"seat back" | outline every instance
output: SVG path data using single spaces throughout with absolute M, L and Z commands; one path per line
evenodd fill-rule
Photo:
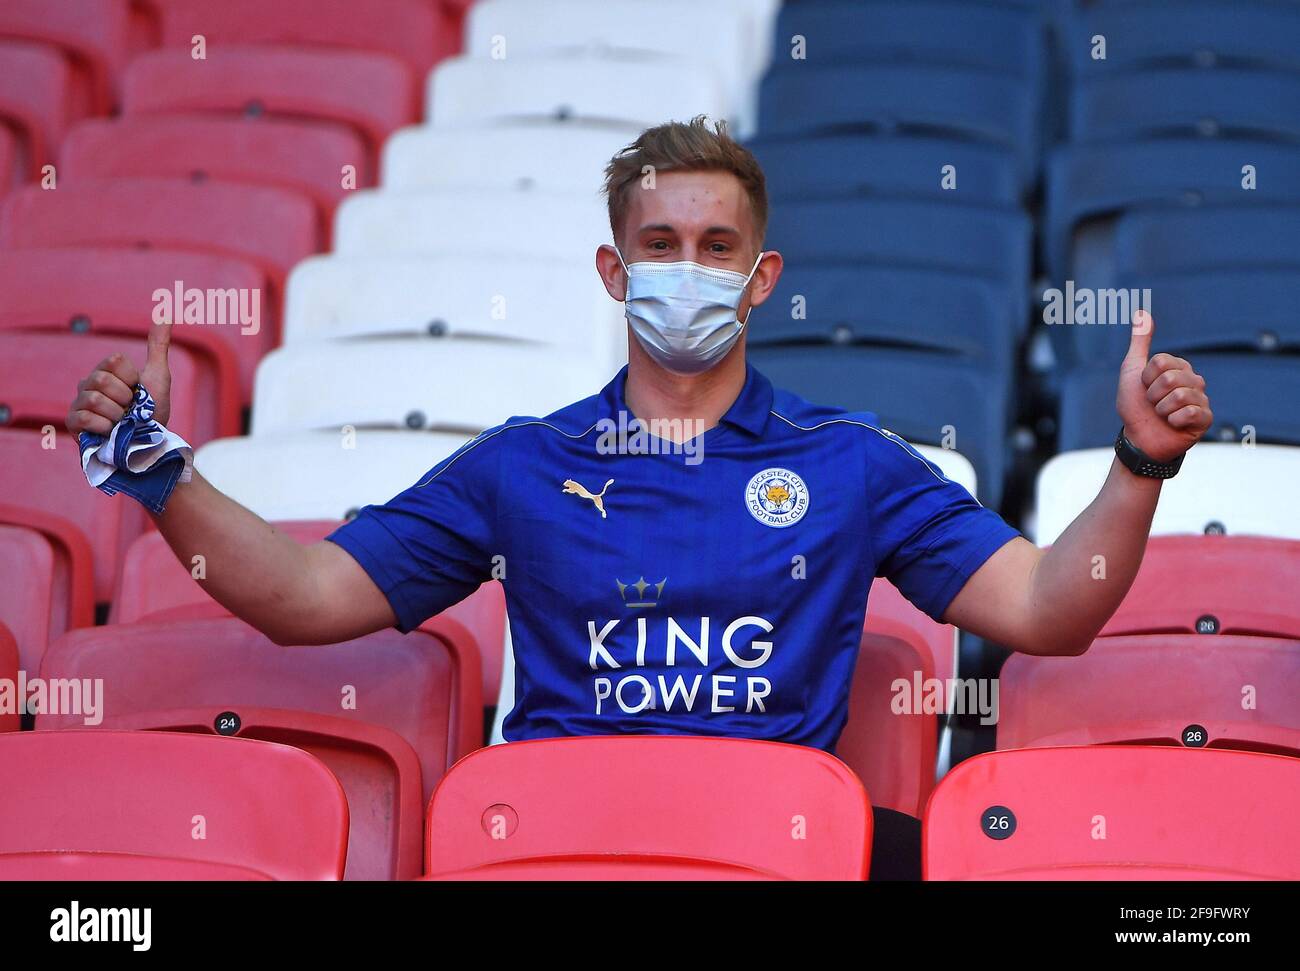
M 503 257 L 535 257 L 537 238 L 549 238 L 551 252 L 570 255 L 590 271 L 590 254 L 594 243 L 610 239 L 608 213 L 594 194 L 545 193 L 540 191 L 439 190 L 414 192 L 357 191 L 340 206 L 335 219 L 334 252 L 340 256 Z
M 292 746 L 317 758 L 342 786 L 349 812 L 347 857 L 342 878 L 349 880 L 404 880 L 418 877 L 422 869 L 422 818 L 424 802 L 419 758 L 408 742 L 390 729 L 337 716 L 239 705 L 234 708 L 210 705 L 104 715 L 102 727 L 109 730 L 160 731 L 213 735 L 237 735 L 241 738 Z
M 1001 710 L 997 733 L 999 749 L 1062 745 L 1129 742 L 1260 750 L 1300 756 L 1300 713 L 1293 702 L 1300 690 L 1300 640 L 1232 635 L 1148 634 L 1098 638 L 1085 654 L 1075 657 L 1042 657 L 1014 654 L 1005 662 L 1001 675 Z
M 436 128 L 425 125 L 411 126 L 398 132 L 384 144 L 382 182 L 384 188 L 407 191 L 466 188 L 496 190 L 531 188 L 546 192 L 577 193 L 594 191 L 603 183 L 603 169 L 613 155 L 636 139 L 640 132 L 637 126 L 542 122 L 471 128 Z
M 209 443 L 196 453 L 195 466 L 215 487 L 268 521 L 346 519 L 365 505 L 382 503 L 419 481 L 434 466 L 470 440 L 468 435 L 358 428 L 353 435 L 330 431 L 230 438 Z
M 1262 264 L 1300 266 L 1300 206 L 1269 204 L 1253 206 L 1200 206 L 1189 208 L 1127 211 L 1116 223 L 1114 234 L 1114 260 L 1117 272 L 1137 275 L 1203 269 L 1258 269 Z
M 68 414 L 70 402 L 80 381 L 112 354 L 135 350 L 137 359 L 143 358 L 142 347 L 130 348 L 122 338 L 98 335 L 50 332 L 23 332 L 0 330 L 0 361 L 4 362 L 4 385 L 0 392 L 0 411 L 6 425 L 38 429 L 46 425 L 63 426 Z M 184 346 L 176 346 L 169 355 L 169 366 L 172 372 L 171 411 L 166 426 L 196 447 L 215 435 L 215 426 L 201 429 L 199 424 L 200 404 L 197 396 L 196 361 Z
M 846 727 L 835 745 L 835 755 L 854 771 L 870 794 L 872 805 L 918 817 L 934 784 L 937 752 L 937 716 L 944 711 L 942 694 L 937 708 L 923 708 L 924 694 L 933 684 L 934 670 L 925 645 L 916 632 L 900 623 L 876 619 L 871 630 L 864 631 L 852 681 Z M 907 685 L 900 693 L 899 681 Z M 923 705 L 913 704 L 919 697 Z
M 139 537 L 128 550 L 123 564 L 120 582 L 112 602 L 110 622 L 124 624 L 151 621 L 229 616 L 229 612 L 209 595 L 171 551 L 161 533 L 151 532 Z M 496 698 L 500 680 L 505 619 L 504 595 L 500 582 L 493 581 L 483 585 L 474 593 L 438 616 L 450 618 L 463 626 L 473 639 L 483 677 L 482 698 Z M 286 521 L 273 524 L 277 530 L 304 544 L 320 541 L 340 525 L 339 521 Z M 448 641 L 457 649 L 458 667 L 463 661 L 457 639 L 448 637 Z M 477 737 L 472 735 L 461 746 L 462 752 Z M 464 699 L 465 707 L 473 707 L 473 699 Z M 433 630 L 445 634 L 434 622 Z
M 490 873 L 492 864 L 590 860 L 674 864 L 687 879 L 693 863 L 792 879 L 865 879 L 869 868 L 871 812 L 863 786 L 845 765 L 820 750 L 772 742 L 683 736 L 592 736 L 514 742 L 477 751 L 456 765 L 436 791 L 429 806 L 426 841 L 428 875 L 477 868 Z
M 153 50 L 137 56 L 123 74 L 123 109 L 126 116 L 161 114 L 212 114 L 229 117 L 266 115 L 352 131 L 364 138 L 373 162 L 389 133 L 416 120 L 417 91 L 403 62 L 389 55 L 348 50 L 259 47 L 222 47 L 209 50 L 202 70 L 196 70 L 189 50 Z
M 1248 449 L 1236 444 L 1203 442 L 1188 454 L 1176 480 L 1164 487 L 1152 524 L 1152 534 L 1183 533 L 1225 533 L 1300 539 L 1300 522 L 1290 485 L 1300 474 L 1300 448 L 1260 444 Z M 1036 542 L 1042 546 L 1052 544 L 1097 495 L 1114 460 L 1113 448 L 1096 448 L 1058 454 L 1040 470 L 1036 485 Z
M 670 119 L 688 119 L 702 113 L 722 120 L 732 116 L 722 79 L 708 66 L 682 60 L 651 57 L 631 59 L 585 55 L 563 58 L 522 55 L 504 58 L 454 57 L 443 62 L 429 76 L 426 98 L 426 121 L 438 128 L 461 127 L 527 120 L 599 122 L 648 127 Z M 657 71 L 655 85 L 624 85 L 630 65 Z
M 549 415 L 608 381 L 614 370 L 609 360 L 569 348 L 513 342 L 406 337 L 389 340 L 297 343 L 270 353 L 258 367 L 251 432 L 255 437 L 267 434 L 352 427 L 431 429 L 474 434 L 497 425 L 508 415 Z M 323 385 L 334 389 L 328 397 L 314 393 Z
M 590 267 L 571 260 L 454 257 L 418 258 L 318 256 L 304 261 L 290 274 L 284 333 L 286 345 L 337 338 L 418 335 L 440 338 L 491 338 L 567 348 L 575 356 L 587 356 L 607 362 L 615 370 L 627 361 L 623 305 L 611 299 Z M 509 406 L 502 404 L 500 415 L 505 415 Z
M 1154 535 L 1148 540 L 1142 564 L 1128 594 L 1102 630 L 1101 636 L 1167 633 L 1256 635 L 1300 639 L 1300 606 L 1294 592 L 1300 588 L 1300 541 L 1251 536 L 1187 535 Z
M 455 46 L 455 38 L 442 36 L 441 21 L 432 6 L 420 0 L 371 0 L 364 8 L 347 2 L 321 3 L 316 0 L 282 0 L 269 9 L 257 0 L 170 0 L 161 6 L 163 46 L 189 47 L 194 34 L 203 34 L 211 46 L 262 45 L 311 48 L 317 46 L 388 54 L 402 61 L 413 78 L 423 78 L 437 60 Z
M 318 249 L 321 242 L 313 205 L 307 199 L 282 189 L 217 182 L 191 183 L 168 179 L 140 178 L 81 182 L 50 193 L 33 184 L 9 194 L 0 210 L 0 248 L 11 249 L 106 245 L 116 247 L 170 248 L 245 259 L 257 265 L 272 281 L 271 307 L 279 308 L 284 280 L 292 266 Z
M 288 650 L 232 616 L 109 625 L 72 631 L 50 646 L 41 669 L 44 678 L 102 678 L 105 687 L 104 710 L 112 719 L 178 709 L 209 709 L 239 713 L 241 708 L 268 709 L 326 716 L 383 727 L 405 740 L 418 755 L 426 795 L 460 753 L 462 689 L 459 660 L 468 636 L 457 622 L 444 619 L 430 629 L 403 635 L 392 628 L 338 644 Z M 38 728 L 80 727 L 86 720 L 76 712 L 41 715 Z M 472 702 L 479 693 L 479 671 L 471 663 L 473 681 L 466 692 Z
M 16 687 L 20 669 L 19 646 L 7 623 L 13 615 L 7 603 L 0 606 L 4 610 L 0 617 L 0 677 Z M 0 710 L 0 733 L 19 731 L 21 716 L 16 709 L 11 711 Z M 6 527 L 0 527 L 0 551 L 8 557 L 10 550 L 4 546 L 8 541 L 6 534 L 12 531 Z
M 75 439 L 67 433 L 48 435 L 41 431 L 0 428 L 0 494 L 6 506 L 32 510 L 37 516 L 29 519 L 20 513 L 18 524 L 40 523 L 39 517 L 52 517 L 65 527 L 69 524 L 78 531 L 93 554 L 94 596 L 97 601 L 107 601 L 111 595 L 121 560 L 128 545 L 146 527 L 146 513 L 141 505 L 122 496 L 108 496 L 90 487 L 80 469 L 79 450 Z M 81 547 L 81 540 L 72 539 L 69 546 Z
M 977 755 L 955 767 L 936 788 L 927 807 L 923 829 L 923 873 L 926 880 L 992 879 L 1118 880 L 1296 879 L 1300 874 L 1300 846 L 1294 822 L 1300 810 L 1300 759 L 1255 753 L 1140 746 L 1089 746 L 1012 750 Z
M 126 854 L 121 870 L 106 865 L 96 869 L 96 877 L 165 878 L 176 873 L 177 862 L 243 868 L 270 879 L 331 880 L 342 876 L 347 843 L 348 807 L 338 782 L 318 759 L 290 747 L 262 742 L 167 732 L 39 731 L 0 735 L 0 760 L 5 778 L 23 779 L 23 798 L 0 800 L 0 862 L 17 854 L 22 865 L 52 878 L 68 878 L 79 870 L 66 861 L 89 854 Z M 32 867 L 31 854 L 41 854 L 40 867 Z
M 70 104 L 74 79 L 70 66 L 58 53 L 42 45 L 0 38 L 0 116 L 17 137 L 22 150 L 20 171 L 24 178 L 38 178 L 43 167 L 53 162 L 57 148 L 73 116 Z
M 50 639 L 62 633 L 68 622 L 68 577 L 52 544 L 37 530 L 15 525 L 0 525 L 0 643 L 0 679 L 8 679 L 20 669 L 30 672 L 39 671 L 40 660 Z M 0 731 L 16 730 L 18 713 L 0 711 Z
M 239 432 L 239 405 L 250 397 L 256 363 L 274 345 L 279 324 L 270 296 L 269 278 L 249 260 L 169 249 L 141 250 L 94 246 L 29 250 L 0 250 L 0 329 L 45 330 L 127 337 L 120 350 L 143 350 L 145 336 L 156 319 L 195 323 L 214 321 L 217 326 L 179 326 L 172 329 L 172 345 L 193 353 L 198 369 L 195 392 L 214 414 L 210 422 L 227 435 Z M 244 316 L 224 299 L 209 309 L 209 295 L 233 294 L 243 301 Z
M 50 4 L 37 0 L 8 0 L 0 9 L 0 38 L 17 38 L 50 46 L 61 53 L 73 68 L 79 89 L 75 104 L 82 113 L 106 113 L 116 102 L 115 78 L 126 58 L 128 34 L 128 4 L 115 0 L 79 0 L 69 3 Z
M 355 132 L 297 121 L 140 115 L 120 119 L 84 121 L 73 128 L 62 145 L 60 175 L 71 181 L 118 178 L 160 177 L 201 181 L 207 178 L 292 191 L 309 198 L 317 209 L 323 232 L 327 230 L 333 210 L 351 189 L 344 187 L 343 173 L 350 167 L 354 177 L 352 188 L 372 186 L 374 177 L 367 146 Z

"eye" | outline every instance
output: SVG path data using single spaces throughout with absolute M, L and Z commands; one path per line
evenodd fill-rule
M 730 248 L 726 243 L 720 242 L 711 243 L 709 249 L 712 254 L 719 256 L 725 256 L 730 252 Z
M 665 252 L 669 247 L 667 241 L 662 239 L 656 239 L 647 244 L 647 249 L 654 252 Z

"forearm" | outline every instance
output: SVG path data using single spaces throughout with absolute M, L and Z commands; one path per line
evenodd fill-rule
M 195 471 L 191 482 L 177 486 L 162 514 L 153 518 L 172 551 L 209 595 L 237 616 L 281 643 L 301 643 L 308 639 L 313 619 L 319 617 L 314 578 L 308 562 L 308 550 L 208 483 Z
M 1140 566 L 1161 487 L 1161 480 L 1136 476 L 1115 460 L 1100 494 L 1040 557 L 1030 573 L 1029 595 L 1032 626 L 1048 653 L 1082 653 L 1089 645 L 1126 596 Z

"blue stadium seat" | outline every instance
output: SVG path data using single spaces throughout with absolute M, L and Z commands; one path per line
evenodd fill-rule
M 913 443 L 953 446 L 974 464 L 982 503 L 994 509 L 1000 504 L 1009 410 L 1009 375 L 993 373 L 987 365 L 942 355 L 914 351 L 852 346 L 755 346 L 747 352 L 752 363 L 778 386 L 821 404 L 874 413 L 884 427 Z M 955 440 L 944 441 L 950 429 L 955 432 Z
M 1191 362 L 1198 373 L 1205 377 L 1216 424 L 1206 438 L 1224 441 L 1240 441 L 1249 426 L 1254 429 L 1255 440 L 1266 443 L 1300 444 L 1300 369 L 1291 358 L 1267 355 L 1227 355 L 1197 354 Z M 1062 451 L 1111 446 L 1120 423 L 1114 408 L 1117 368 L 1109 363 L 1076 369 L 1065 375 L 1061 394 L 1058 447 Z M 1153 351 L 1164 349 L 1158 328 Z
M 978 204 L 1017 206 L 1022 192 L 1012 151 L 1001 147 L 934 137 L 898 137 L 864 134 L 840 134 L 815 137 L 760 137 L 747 145 L 763 166 L 770 198 L 775 204 L 787 200 L 878 194 L 925 197 L 951 197 Z M 952 166 L 952 188 L 945 188 L 946 166 Z
M 1070 138 L 1074 141 L 1096 141 L 1172 135 L 1189 135 L 1276 138 L 1294 140 L 1300 137 L 1300 75 L 1266 71 L 1177 69 L 1097 76 L 1076 83 L 1070 91 Z
M 858 344 L 926 350 L 989 362 L 1005 373 L 1010 373 L 1015 341 L 1008 301 L 993 281 L 973 274 L 863 265 L 786 262 L 775 294 L 755 310 L 747 326 L 748 346 L 816 344 Z
M 1015 322 L 1022 327 L 1027 319 L 1031 228 L 1028 218 L 1020 212 L 954 203 L 870 198 L 784 203 L 773 208 L 768 229 L 768 246 L 780 250 L 789 262 L 866 262 L 908 267 L 965 272 L 984 276 L 999 283 Z
M 794 36 L 804 37 L 807 63 L 905 61 L 977 68 L 1038 82 L 1043 72 L 1043 30 L 1035 14 L 1028 10 L 972 3 L 967 0 L 879 0 L 867 4 L 856 0 L 827 0 L 814 3 L 785 3 L 777 18 L 772 64 L 790 63 Z
M 1300 350 L 1300 322 L 1295 313 L 1295 294 L 1300 291 L 1300 267 L 1287 269 L 1267 268 L 1255 269 L 1208 269 L 1160 274 L 1132 274 L 1119 278 L 1119 290 L 1150 289 L 1151 309 L 1158 322 L 1158 349 L 1196 359 L 1205 353 L 1249 351 L 1294 353 Z M 1065 338 L 1071 362 L 1106 362 L 1116 365 L 1123 359 L 1131 336 L 1127 326 L 1100 325 L 1052 327 L 1054 335 Z
M 1118 72 L 1144 65 L 1251 65 L 1293 70 L 1300 69 L 1300 7 L 1268 0 L 1183 0 L 1177 3 L 1092 3 L 1063 18 L 1061 47 L 1076 77 L 1101 71 Z M 1094 60 L 1092 37 L 1101 35 L 1107 39 L 1105 60 Z
M 1122 143 L 1062 146 L 1053 153 L 1047 163 L 1044 245 L 1049 272 L 1056 281 L 1069 277 L 1073 233 L 1082 222 L 1114 215 L 1137 206 L 1192 206 L 1208 203 L 1300 202 L 1300 148 L 1259 141 L 1193 139 L 1163 139 Z M 1255 166 L 1257 188 L 1248 190 L 1243 187 L 1245 165 Z
M 1017 78 L 981 70 L 919 64 L 819 65 L 797 64 L 768 72 L 761 85 L 758 130 L 764 135 L 801 135 L 849 130 L 903 131 L 960 138 L 1002 146 L 1017 153 L 1022 180 L 1028 183 L 1035 167 L 1038 139 L 1037 99 L 1031 87 Z
M 1300 266 L 1300 205 L 1257 205 L 1253 206 L 1211 206 L 1186 209 L 1136 211 L 1124 214 L 1116 223 L 1114 238 L 1114 262 L 1117 272 L 1141 274 L 1212 267 Z

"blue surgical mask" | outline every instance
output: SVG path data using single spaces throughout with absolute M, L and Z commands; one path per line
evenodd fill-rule
M 666 263 L 649 261 L 627 264 L 615 247 L 628 278 L 625 301 L 626 317 L 640 345 L 662 367 L 678 373 L 698 373 L 709 369 L 722 360 L 738 340 L 747 321 L 738 320 L 738 308 L 744 293 L 765 253 L 760 253 L 748 275 L 687 261 Z

